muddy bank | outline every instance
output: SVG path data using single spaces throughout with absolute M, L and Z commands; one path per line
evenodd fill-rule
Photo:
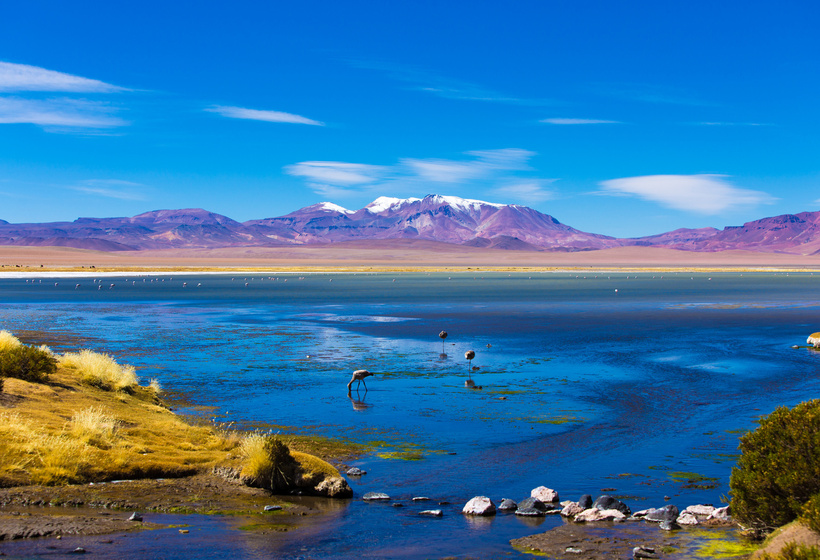
M 267 491 L 248 487 L 213 474 L 202 474 L 178 479 L 125 481 L 97 484 L 58 486 L 31 486 L 0 489 L 0 541 L 45 536 L 70 535 L 95 535 L 158 527 L 150 521 L 151 513 L 202 514 L 220 514 L 249 518 L 244 523 L 254 523 L 254 518 L 265 519 L 275 516 L 283 531 L 326 509 L 343 507 L 335 502 L 345 502 L 320 498 L 272 496 Z M 143 513 L 144 522 L 127 521 L 133 511 Z M 265 505 L 278 507 L 274 511 L 264 512 Z

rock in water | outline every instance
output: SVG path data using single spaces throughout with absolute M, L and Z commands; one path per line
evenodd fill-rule
M 688 513 L 693 515 L 699 520 L 707 519 L 714 512 L 716 508 L 710 505 L 690 505 L 681 513 Z
M 709 515 L 708 519 L 712 520 L 715 519 L 728 522 L 731 518 L 730 513 L 730 506 L 720 507 L 716 509 Z
M 133 512 L 131 516 L 127 519 L 130 521 L 142 522 L 144 520 L 143 519 L 142 515 L 138 512 Z
M 684 511 L 675 521 L 680 525 L 698 525 L 699 522 L 696 516 L 690 512 Z
M 518 516 L 529 517 L 543 517 L 546 515 L 545 511 L 541 510 L 532 507 L 522 508 L 520 507 L 513 512 Z
M 352 467 L 346 471 L 346 474 L 350 476 L 361 476 L 367 474 L 366 471 L 363 470 L 357 467 Z
M 681 526 L 676 523 L 675 521 L 671 521 L 667 520 L 668 521 L 663 521 L 659 524 L 660 529 L 667 531 L 680 530 Z
M 633 560 L 654 559 L 658 558 L 658 557 L 654 548 L 651 548 L 642 546 L 638 546 L 633 548 Z
M 390 500 L 390 496 L 384 493 L 376 492 L 369 492 L 364 495 L 362 499 L 365 501 L 371 501 Z
M 594 502 L 592 507 L 602 510 L 615 509 L 619 511 L 626 516 L 630 516 L 631 512 L 630 508 L 620 501 L 608 495 L 602 495 Z
M 437 517 L 442 517 L 444 512 L 440 509 L 435 509 L 433 510 L 425 510 L 420 512 L 419 515 Z
M 550 503 L 559 502 L 559 496 L 557 492 L 544 486 L 539 486 L 531 491 L 531 497 L 536 498 L 544 503 Z
M 518 509 L 525 509 L 532 508 L 537 509 L 544 512 L 550 509 L 547 505 L 537 498 L 532 497 L 522 500 L 518 505 Z
M 590 509 L 593 505 L 593 500 L 591 495 L 587 494 L 582 495 L 577 504 L 584 509 Z
M 565 517 L 573 517 L 581 513 L 587 509 L 592 509 L 590 508 L 583 508 L 579 503 L 575 502 L 570 502 L 561 510 L 560 514 Z
M 341 477 L 330 477 L 321 481 L 315 486 L 314 490 L 318 495 L 334 498 L 348 498 L 353 496 L 353 492 L 345 479 Z
M 514 501 L 510 499 L 504 498 L 498 507 L 498 510 L 505 511 L 509 511 L 518 509 L 518 504 Z
M 656 509 L 651 509 L 646 513 L 645 520 L 656 522 L 673 521 L 677 519 L 680 514 L 678 508 L 672 504 L 667 505 Z
M 483 496 L 476 496 L 467 502 L 463 508 L 462 513 L 470 515 L 485 516 L 491 516 L 496 514 L 496 509 L 495 505 L 490 498 Z
M 577 514 L 573 521 L 577 522 L 617 521 L 624 520 L 627 516 L 616 509 L 599 509 L 594 507 Z

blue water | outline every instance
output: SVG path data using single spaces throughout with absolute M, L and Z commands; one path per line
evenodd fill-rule
M 694 503 L 717 504 L 729 493 L 728 480 L 740 434 L 779 405 L 790 405 L 817 396 L 820 352 L 790 348 L 820 328 L 820 276 L 807 273 L 621 273 L 544 273 L 217 275 L 0 280 L 0 327 L 19 333 L 38 332 L 37 338 L 62 351 L 80 346 L 106 352 L 135 367 L 144 381 L 154 378 L 198 413 L 217 422 L 252 427 L 263 423 L 282 433 L 314 433 L 374 445 L 377 452 L 352 462 L 369 473 L 350 482 L 357 497 L 307 533 L 276 536 L 275 555 L 255 537 L 223 529 L 246 545 L 231 553 L 237 557 L 438 557 L 451 555 L 484 558 L 518 554 L 509 547 L 509 539 L 540 532 L 563 522 L 555 516 L 534 522 L 508 516 L 473 521 L 458 514 L 465 501 L 476 495 L 520 500 L 539 484 L 558 490 L 563 500 L 605 493 L 621 496 L 635 510 L 663 505 L 665 495 L 681 508 Z M 362 367 L 376 373 L 364 388 L 348 397 L 346 387 L 352 371 Z M 367 491 L 384 491 L 407 507 L 363 503 L 359 498 Z M 690 472 L 715 479 L 713 488 L 687 488 L 676 472 Z M 174 557 L 219 557 L 219 547 L 204 545 L 179 552 Z M 443 519 L 421 518 L 416 513 L 445 501 Z M 464 387 L 472 365 L 481 368 L 471 373 L 478 390 Z M 429 496 L 433 502 L 415 505 L 412 496 Z M 466 350 L 476 351 L 471 365 L 464 358 Z M 442 329 L 450 333 L 444 344 L 437 336 Z

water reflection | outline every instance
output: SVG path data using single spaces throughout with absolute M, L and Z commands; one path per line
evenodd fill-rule
M 371 407 L 371 404 L 365 403 L 366 392 L 365 390 L 365 394 L 360 396 L 357 394 L 355 399 L 349 392 L 348 397 L 355 411 L 362 411 L 367 409 Z

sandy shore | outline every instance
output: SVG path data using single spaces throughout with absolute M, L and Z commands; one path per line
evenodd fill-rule
M 354 242 L 321 245 L 276 247 L 252 247 L 209 249 L 181 249 L 154 251 L 105 252 L 56 247 L 0 247 L 0 272 L 43 270 L 72 271 L 103 270 L 168 270 L 213 271 L 238 269 L 255 270 L 406 270 L 419 269 L 456 270 L 469 268 L 494 269 L 612 270 L 617 269 L 683 270 L 704 269 L 737 269 L 820 270 L 820 256 L 813 256 L 743 251 L 728 251 L 713 253 L 700 253 L 659 248 L 629 247 L 572 253 L 552 252 L 509 251 L 457 246 L 437 242 L 406 240 Z

